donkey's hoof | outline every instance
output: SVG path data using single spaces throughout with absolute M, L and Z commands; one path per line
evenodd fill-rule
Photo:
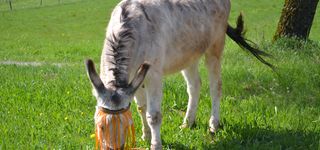
M 218 129 L 209 127 L 209 132 L 211 135 L 215 135 L 217 131 L 217 130 Z
M 195 125 L 195 123 L 190 124 L 192 123 L 184 123 L 178 127 L 182 130 L 188 128 L 193 128 Z
M 209 121 L 209 131 L 213 136 L 215 134 L 220 126 L 220 124 L 219 119 L 215 119 L 212 115 Z
M 152 150 L 162 150 L 162 145 L 161 144 L 155 145 L 152 144 L 150 148 Z
M 190 126 L 186 123 L 184 123 L 178 127 L 182 130 L 188 128 Z
M 220 127 L 220 125 L 218 124 L 212 127 L 211 125 L 209 128 L 209 132 L 212 134 L 210 135 L 215 135 L 218 131 L 218 130 Z

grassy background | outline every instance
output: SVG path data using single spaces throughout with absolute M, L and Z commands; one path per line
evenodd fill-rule
M 237 16 L 242 10 L 248 32 L 247 37 L 258 43 L 265 50 L 274 55 L 275 59 L 269 60 L 278 67 L 278 73 L 273 72 L 261 64 L 251 56 L 245 53 L 231 40 L 227 39 L 222 69 L 223 85 L 223 94 L 221 106 L 221 120 L 222 128 L 215 136 L 211 136 L 208 132 L 207 126 L 210 112 L 210 100 L 206 70 L 201 62 L 200 70 L 202 79 L 201 97 L 197 117 L 197 124 L 195 128 L 181 131 L 178 126 L 182 123 L 183 116 L 187 106 L 187 96 L 185 84 L 181 75 L 177 74 L 167 77 L 164 84 L 163 115 L 162 138 L 165 149 L 320 149 L 320 43 L 320 12 L 316 14 L 309 41 L 302 45 L 294 41 L 284 39 L 272 44 L 270 42 L 275 31 L 282 7 L 284 2 L 277 0 L 249 0 L 245 1 L 233 1 L 230 19 L 230 23 L 234 24 Z M 22 1 L 17 0 L 13 2 L 22 6 L 12 11 L 7 11 L 7 4 L 2 0 L 0 4 L 0 61 L 31 61 L 68 64 L 61 67 L 50 65 L 31 67 L 11 65 L 0 65 L 0 149 L 94 149 L 94 140 L 89 137 L 94 132 L 93 117 L 95 101 L 91 94 L 91 88 L 85 73 L 83 62 L 84 58 L 92 58 L 99 63 L 102 44 L 104 39 L 105 29 L 112 9 L 118 1 L 114 0 L 79 0 L 71 3 L 53 4 L 54 0 L 44 0 L 45 6 L 37 7 L 39 1 L 26 0 Z M 134 104 L 132 108 L 137 130 L 137 137 L 141 136 L 141 124 Z M 148 143 L 137 138 L 138 147 L 149 147 Z

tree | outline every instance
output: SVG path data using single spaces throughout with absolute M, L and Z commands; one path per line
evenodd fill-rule
M 311 28 L 314 17 L 319 0 L 285 0 L 284 8 L 283 8 L 282 12 L 276 33 L 274 37 L 274 41 L 275 40 L 281 37 L 294 37 L 305 40 L 308 38 Z

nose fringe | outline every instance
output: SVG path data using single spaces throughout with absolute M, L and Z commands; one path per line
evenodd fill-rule
M 128 109 L 119 113 L 109 113 L 103 110 L 104 109 L 99 109 L 99 112 L 97 113 L 97 117 L 99 121 L 96 125 L 96 149 L 108 149 L 127 149 L 134 148 L 135 144 L 135 134 L 134 125 L 132 117 L 131 111 Z

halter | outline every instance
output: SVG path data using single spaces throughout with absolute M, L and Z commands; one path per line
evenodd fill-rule
M 122 109 L 116 110 L 111 110 L 98 106 L 98 111 L 96 117 L 96 149 L 100 148 L 101 149 L 107 150 L 112 149 L 116 150 L 121 149 L 127 149 L 134 148 L 135 144 L 135 133 L 133 121 L 132 116 L 130 109 L 130 105 L 129 103 L 128 107 Z
M 131 105 L 131 103 L 129 103 L 129 105 L 125 108 L 124 108 L 117 110 L 112 110 L 99 106 L 98 107 L 99 111 L 101 111 L 108 114 L 118 114 L 123 113 L 129 110 Z

